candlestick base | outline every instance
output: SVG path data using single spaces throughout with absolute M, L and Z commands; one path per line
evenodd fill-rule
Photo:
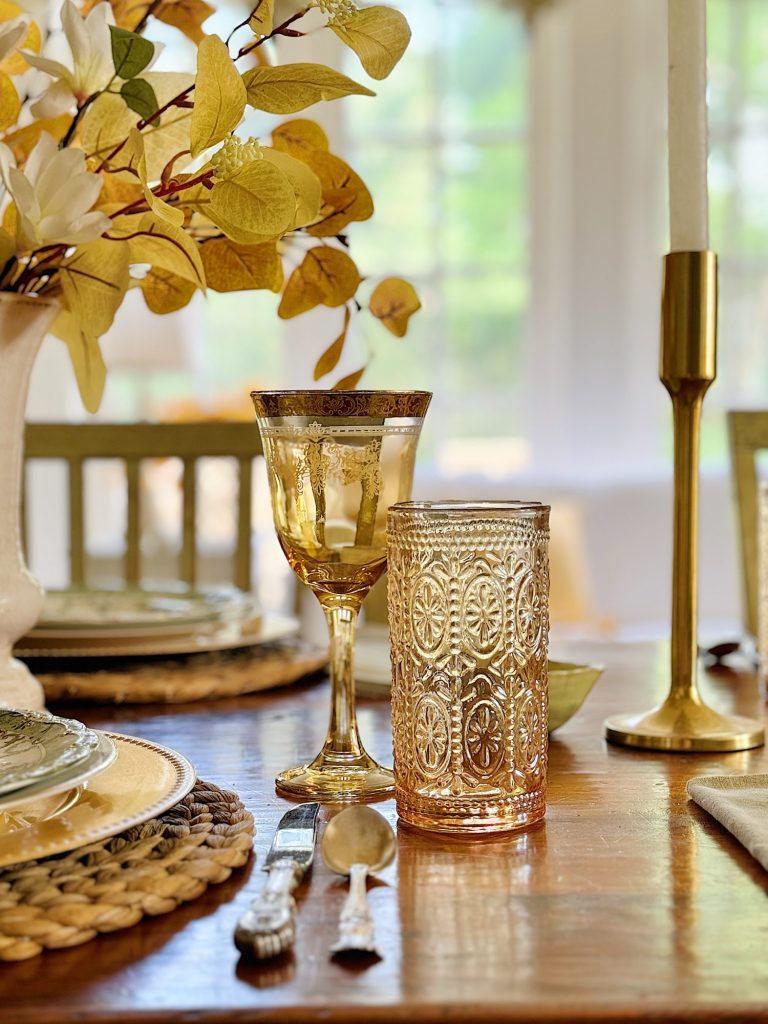
M 737 751 L 761 746 L 765 741 L 764 727 L 760 721 L 739 716 L 722 715 L 701 702 L 698 696 L 685 695 L 676 697 L 672 692 L 662 704 L 648 712 L 617 715 L 605 720 L 605 738 L 612 743 L 636 748 L 674 752 Z

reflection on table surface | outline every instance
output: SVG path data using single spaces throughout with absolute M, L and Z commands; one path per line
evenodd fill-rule
M 274 773 L 316 747 L 325 731 L 328 694 L 323 684 L 191 706 L 87 708 L 88 722 L 164 742 L 192 758 L 202 778 L 237 790 L 256 816 L 258 863 L 179 911 L 71 951 L 59 952 L 0 970 L 0 997 L 7 1012 L 20 1020 L 49 1022 L 79 1013 L 112 1022 L 152 1011 L 152 1024 L 192 1011 L 208 1011 L 205 1021 L 241 1023 L 260 1010 L 266 1020 L 373 1020 L 462 1021 L 633 1019 L 642 1011 L 659 1019 L 757 1019 L 768 1003 L 764 934 L 766 874 L 734 840 L 685 797 L 685 782 L 695 774 L 767 770 L 765 750 L 719 755 L 665 755 L 608 747 L 602 739 L 602 720 L 610 713 L 644 707 L 666 691 L 666 653 L 660 646 L 573 646 L 552 653 L 582 661 L 599 660 L 607 669 L 579 713 L 551 740 L 548 812 L 544 825 L 518 836 L 472 843 L 397 829 L 398 859 L 369 890 L 384 959 L 371 965 L 343 965 L 328 958 L 347 884 L 324 869 L 320 857 L 296 894 L 299 907 L 295 955 L 265 966 L 241 963 L 231 937 L 234 922 L 264 881 L 260 869 L 277 823 L 287 804 L 273 793 Z M 762 714 L 761 696 L 751 673 L 721 673 L 705 677 L 702 690 L 713 705 L 747 714 Z M 372 753 L 384 760 L 390 755 L 387 704 L 362 701 L 361 730 Z M 394 804 L 377 805 L 395 823 Z

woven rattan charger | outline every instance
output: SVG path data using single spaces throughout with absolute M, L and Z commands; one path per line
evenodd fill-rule
M 45 950 L 76 946 L 99 935 L 136 925 L 145 915 L 161 915 L 201 895 L 210 885 L 223 882 L 249 859 L 254 831 L 254 818 L 235 794 L 198 780 L 192 791 L 169 811 L 121 834 L 63 855 L 17 865 L 0 871 L 0 960 L 13 961 L 34 957 Z
M 49 659 L 25 659 L 44 687 L 47 700 L 68 699 L 89 700 L 107 703 L 179 703 L 237 696 L 286 685 L 318 672 L 328 663 L 327 650 L 296 639 L 287 639 L 262 645 L 234 650 L 166 657 L 114 657 L 99 659 L 98 668 L 94 671 L 93 659 L 53 661 Z

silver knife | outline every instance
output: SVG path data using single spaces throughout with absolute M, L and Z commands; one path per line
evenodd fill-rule
M 319 804 L 314 802 L 299 805 L 286 812 L 281 819 L 265 862 L 268 878 L 264 889 L 238 921 L 234 937 L 237 948 L 245 955 L 258 959 L 268 959 L 284 952 L 293 945 L 295 934 L 296 905 L 292 893 L 310 866 L 313 859 Z

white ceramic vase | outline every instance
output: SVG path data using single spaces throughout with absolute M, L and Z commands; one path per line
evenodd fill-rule
M 13 644 L 35 624 L 42 610 L 44 595 L 43 589 L 26 567 L 21 544 L 20 514 L 25 410 L 31 371 L 40 346 L 58 311 L 57 303 L 26 296 L 0 292 L 0 706 L 15 708 L 43 708 L 45 699 L 42 688 L 23 663 L 12 657 Z

